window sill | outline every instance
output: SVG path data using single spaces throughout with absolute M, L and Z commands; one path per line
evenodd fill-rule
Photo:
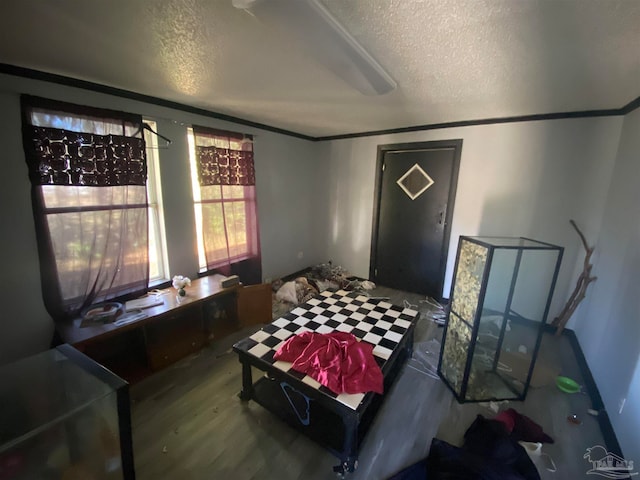
M 222 262 L 218 264 L 214 265 L 210 268 L 205 267 L 200 267 L 199 272 L 200 276 L 208 275 L 208 272 L 212 272 L 217 269 L 222 268 L 226 266 L 232 265 L 248 260 L 252 258 L 252 256 L 247 254 L 248 255 L 243 255 L 229 259 L 229 261 Z
M 160 288 L 164 288 L 170 281 L 170 279 L 156 279 L 152 281 L 149 281 L 148 288 L 149 289 Z

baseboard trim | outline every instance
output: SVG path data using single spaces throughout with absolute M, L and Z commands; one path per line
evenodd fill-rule
M 576 335 L 572 329 L 564 329 L 562 334 L 567 337 L 571 345 L 579 366 L 582 375 L 584 379 L 586 389 L 592 403 L 592 409 L 599 411 L 598 419 L 599 425 L 603 435 L 608 453 L 609 452 L 624 458 L 623 454 L 616 435 L 613 428 L 608 414 L 605 409 L 603 401 L 591 371 L 589 367 Z M 550 325 L 546 325 L 553 334 L 556 329 Z

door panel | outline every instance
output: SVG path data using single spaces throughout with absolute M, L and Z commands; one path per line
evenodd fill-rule
M 377 237 L 375 253 L 375 281 L 381 285 L 441 298 L 448 241 L 447 219 L 452 215 L 448 211 L 450 198 L 451 184 L 457 182 L 457 161 L 460 152 L 452 148 L 388 151 L 384 153 L 377 227 Z

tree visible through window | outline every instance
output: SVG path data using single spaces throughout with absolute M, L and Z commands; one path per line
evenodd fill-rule
M 41 270 L 43 297 L 49 313 L 56 319 L 75 316 L 84 308 L 95 303 L 128 294 L 134 295 L 145 292 L 148 287 L 150 254 L 148 240 L 151 212 L 158 204 L 149 205 L 147 201 L 147 162 L 142 131 L 142 118 L 136 115 L 75 105 L 33 97 L 23 96 L 23 133 L 26 159 L 29 168 Z M 157 234 L 151 233 L 157 246 L 162 243 Z
M 259 282 L 261 277 L 258 231 L 256 210 L 255 177 L 253 157 L 253 144 L 250 136 L 200 127 L 195 127 L 189 130 L 189 139 L 194 203 L 198 241 L 200 271 L 220 271 L 224 273 L 244 273 L 244 283 Z

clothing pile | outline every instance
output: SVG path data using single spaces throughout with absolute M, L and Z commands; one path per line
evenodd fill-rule
M 278 280 L 272 283 L 272 287 L 276 294 L 276 299 L 282 301 L 290 303 L 294 305 L 305 302 L 320 292 L 317 287 L 309 282 L 306 277 L 301 276 L 292 281 L 282 282 L 282 280 Z
M 341 290 L 364 292 L 374 289 L 376 284 L 367 280 L 362 280 L 352 276 L 342 266 L 335 266 L 328 262 L 311 267 L 309 271 L 291 281 L 276 280 L 271 284 L 274 292 L 272 313 L 275 320 L 292 309 L 297 305 L 306 302 L 317 294 L 326 290 L 333 291 Z
M 479 414 L 464 435 L 464 443 L 462 447 L 456 447 L 436 438 L 433 439 L 428 457 L 394 475 L 390 480 L 450 480 L 454 479 L 475 480 L 540 480 L 537 468 L 520 442 L 542 442 L 553 443 L 553 439 L 546 434 L 534 421 L 513 409 L 501 413 L 494 419 L 487 419 Z
M 319 291 L 330 290 L 342 290 L 363 292 L 375 288 L 375 284 L 371 281 L 359 279 L 353 276 L 341 266 L 334 266 L 331 262 L 315 265 L 307 275 L 308 279 L 317 285 Z

